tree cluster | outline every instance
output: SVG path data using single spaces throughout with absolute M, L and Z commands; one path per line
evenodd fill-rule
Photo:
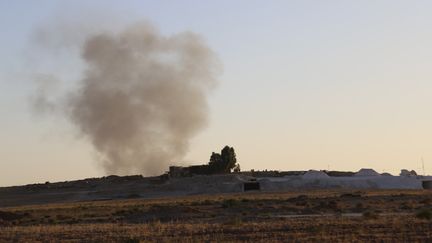
M 235 173 L 240 171 L 240 167 L 236 159 L 236 155 L 233 147 L 225 146 L 221 151 L 221 153 L 217 153 L 213 152 L 210 157 L 210 160 L 208 165 L 210 174 L 229 173 L 231 173 L 233 169 Z

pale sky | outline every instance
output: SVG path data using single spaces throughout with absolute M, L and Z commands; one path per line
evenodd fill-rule
M 424 157 L 426 173 L 432 174 L 432 111 L 430 107 L 432 100 L 432 1 L 310 1 L 306 0 L 292 1 L 186 1 L 48 1 L 0 0 L 0 27 L 1 31 L 0 62 L 0 186 L 50 181 L 60 181 L 105 175 L 96 161 L 93 149 L 65 118 L 36 115 L 31 110 L 29 101 L 35 87 L 32 75 L 39 73 L 53 73 L 63 78 L 72 87 L 82 68 L 73 44 L 67 52 L 47 53 L 35 47 L 33 35 L 39 27 L 54 27 L 60 22 L 73 27 L 60 30 L 58 38 L 70 38 L 68 31 L 83 33 L 87 30 L 73 29 L 74 24 L 88 21 L 88 29 L 116 28 L 147 19 L 167 35 L 184 31 L 192 31 L 202 36 L 218 56 L 223 66 L 223 73 L 219 76 L 220 84 L 209 98 L 211 112 L 209 126 L 191 141 L 190 151 L 182 163 L 206 163 L 212 151 L 219 151 L 225 144 L 235 147 L 242 170 L 257 169 L 294 170 L 323 169 L 356 171 L 364 167 L 396 174 L 403 168 L 413 169 L 422 174 L 421 157 Z

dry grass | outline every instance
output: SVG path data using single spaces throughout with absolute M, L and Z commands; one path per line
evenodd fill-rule
M 183 242 L 222 241 L 244 241 L 271 242 L 292 240 L 308 242 L 319 241 L 379 241 L 390 242 L 401 241 L 418 242 L 430 239 L 432 231 L 432 223 L 424 217 L 416 217 L 416 213 L 422 210 L 430 210 L 432 199 L 432 194 L 427 191 L 324 191 L 273 193 L 253 193 L 197 196 L 147 200 L 138 199 L 111 201 L 85 202 L 2 208 L 0 212 L 0 241 L 40 242 L 112 242 L 116 241 L 133 242 L 162 242 L 179 241 Z
M 351 218 L 318 218 L 291 219 L 270 219 L 257 222 L 242 222 L 238 224 L 222 224 L 170 222 L 155 222 L 144 224 L 92 224 L 21 226 L 6 227 L 0 228 L 0 241 L 7 241 L 19 240 L 23 242 L 38 241 L 49 241 L 78 242 L 82 241 L 107 242 L 133 240 L 147 242 L 161 242 L 174 241 L 191 242 L 214 241 L 251 241 L 262 242 L 292 240 L 308 242 L 313 241 L 336 241 L 340 242 L 381 240 L 391 242 L 399 241 L 412 242 L 431 238 L 431 223 L 424 221 L 419 221 L 412 217 L 404 218 L 396 217 L 388 217 L 375 220 L 362 220 Z

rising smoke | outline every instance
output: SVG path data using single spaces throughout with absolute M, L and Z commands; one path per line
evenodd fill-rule
M 201 38 L 194 33 L 186 32 L 164 37 L 152 26 L 144 22 L 114 33 L 110 32 L 94 34 L 87 37 L 82 47 L 82 57 L 86 65 L 82 80 L 80 80 L 78 88 L 69 92 L 63 106 L 66 115 L 72 122 L 91 142 L 98 154 L 102 165 L 107 173 L 123 174 L 134 173 L 153 175 L 164 171 L 167 165 L 180 159 L 187 153 L 190 139 L 206 126 L 208 114 L 207 96 L 215 85 L 218 66 L 217 59 Z

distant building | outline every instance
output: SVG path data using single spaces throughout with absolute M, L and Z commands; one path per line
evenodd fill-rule
M 174 178 L 187 176 L 189 173 L 189 171 L 185 169 L 188 167 L 176 166 L 170 166 L 169 169 L 168 176 Z
M 401 176 L 409 177 L 412 176 L 417 176 L 417 175 L 416 171 L 413 170 L 409 171 L 405 169 L 402 169 L 400 175 Z
M 195 175 L 205 175 L 209 174 L 209 166 L 207 165 L 192 165 L 194 166 L 189 166 L 185 167 L 181 166 L 171 166 L 169 167 L 169 171 L 168 173 L 169 177 L 174 178 L 183 177 L 187 177 Z

